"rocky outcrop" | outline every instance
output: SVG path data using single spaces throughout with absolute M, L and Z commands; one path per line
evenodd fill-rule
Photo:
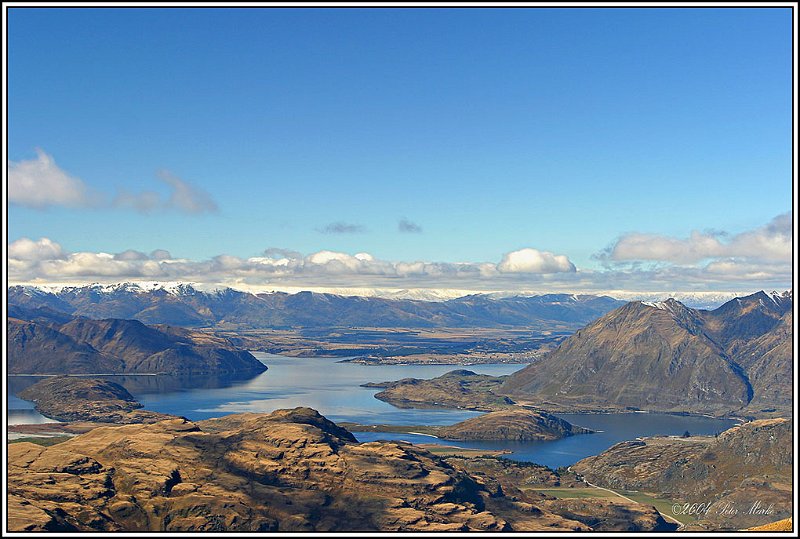
M 766 419 L 753 421 L 732 428 L 715 437 L 668 438 L 659 437 L 620 443 L 598 455 L 584 459 L 572 466 L 572 470 L 583 475 L 590 482 L 609 488 L 649 492 L 682 503 L 702 503 L 711 505 L 700 522 L 692 525 L 698 529 L 738 529 L 763 524 L 792 515 L 792 423 L 785 419 Z
M 123 387 L 107 380 L 70 377 L 61 376 L 42 380 L 20 392 L 20 398 L 34 402 L 37 411 L 46 416 L 61 421 L 84 421 L 106 423 L 151 423 L 175 417 L 169 415 L 140 409 L 142 405 Z
M 562 419 L 545 412 L 523 408 L 516 407 L 480 415 L 450 426 L 439 428 L 436 434 L 439 438 L 450 440 L 504 440 L 519 441 L 542 440 L 554 440 L 578 434 L 585 434 L 594 432 L 588 429 L 576 426 Z
M 420 531 L 589 530 L 585 524 L 562 517 L 546 509 L 487 490 L 485 484 L 430 453 L 407 444 L 390 442 L 356 443 L 351 435 L 308 408 L 301 408 L 268 414 L 240 414 L 194 423 L 179 418 L 153 423 L 98 428 L 50 448 L 27 443 L 11 444 L 8 449 L 8 523 L 11 531 Z
M 498 410 L 513 405 L 514 401 L 507 397 L 498 395 L 493 392 L 503 383 L 506 377 L 495 377 L 487 375 L 479 375 L 469 370 L 459 369 L 429 380 L 410 378 L 402 379 L 397 381 L 365 384 L 361 387 L 386 388 L 374 396 L 379 399 L 401 408 L 415 408 L 436 407 L 459 408 L 486 411 Z

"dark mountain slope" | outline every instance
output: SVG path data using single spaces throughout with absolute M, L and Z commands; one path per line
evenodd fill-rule
M 723 349 L 704 333 L 703 322 L 696 311 L 687 308 L 674 299 L 653 304 L 632 302 L 607 314 L 569 338 L 542 360 L 512 375 L 500 390 L 520 399 L 543 400 L 583 407 L 610 406 L 673 411 L 707 411 L 722 412 L 739 409 L 748 403 L 751 389 L 742 369 L 728 358 Z
M 792 339 L 793 331 L 793 316 L 791 310 L 781 317 L 780 323 L 768 332 L 744 345 L 740 346 L 736 358 L 739 364 L 745 368 L 754 390 L 753 398 L 746 409 L 748 413 L 764 414 L 774 411 L 775 415 L 790 414 L 793 404 L 793 369 L 794 365 Z
M 731 300 L 713 311 L 698 311 L 704 322 L 704 329 L 717 342 L 726 349 L 727 353 L 732 356 L 737 355 L 739 347 L 754 339 L 759 337 L 781 324 L 782 317 L 792 309 L 792 292 L 785 292 L 781 294 L 773 293 L 769 294 L 761 291 L 748 296 Z
M 510 377 L 499 390 L 517 399 L 564 408 L 638 408 L 648 410 L 708 413 L 780 414 L 791 413 L 792 391 L 792 295 L 790 291 L 782 294 L 761 292 L 733 300 L 712 311 L 693 310 L 672 299 L 662 302 L 632 302 L 607 314 L 574 334 L 544 358 Z
M 7 325 L 8 360 L 7 367 L 9 374 L 45 374 L 66 373 L 81 374 L 121 372 L 123 365 L 122 359 L 105 356 L 90 345 L 76 340 L 44 324 L 9 318 Z
M 185 374 L 235 372 L 261 372 L 267 368 L 248 352 L 235 348 L 227 339 L 179 329 L 147 326 L 135 320 L 97 320 L 78 318 L 57 327 L 39 322 L 10 319 L 8 326 L 8 372 L 19 374 L 151 373 L 164 373 Z

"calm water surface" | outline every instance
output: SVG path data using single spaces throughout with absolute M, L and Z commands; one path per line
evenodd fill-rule
M 413 443 L 438 443 L 468 448 L 493 449 L 504 449 L 512 452 L 505 457 L 517 460 L 534 462 L 554 468 L 561 466 L 568 466 L 586 457 L 600 453 L 618 442 L 634 439 L 638 437 L 658 435 L 681 435 L 687 430 L 692 434 L 715 434 L 735 425 L 736 421 L 701 417 L 679 416 L 664 414 L 558 414 L 571 423 L 598 431 L 592 434 L 577 435 L 554 441 L 533 441 L 523 442 L 501 441 L 476 441 L 464 442 L 444 440 L 440 441 L 428 436 L 405 434 L 377 433 L 354 433 L 360 442 L 384 439 L 403 440 Z
M 110 379 L 124 386 L 149 410 L 179 415 L 198 420 L 239 412 L 269 412 L 282 408 L 310 406 L 333 421 L 348 421 L 364 423 L 446 425 L 479 415 L 479 412 L 439 409 L 398 409 L 373 397 L 380 390 L 359 387 L 362 383 L 398 380 L 405 377 L 432 378 L 455 369 L 465 368 L 481 374 L 506 375 L 521 369 L 523 365 L 492 364 L 463 367 L 451 365 L 368 366 L 351 363 L 338 363 L 342 358 L 291 358 L 267 353 L 253 353 L 270 369 L 254 377 L 230 376 L 115 376 Z M 735 425 L 733 421 L 659 414 L 561 414 L 566 421 L 602 432 L 546 442 L 442 442 L 463 447 L 505 449 L 513 451 L 509 458 L 535 462 L 553 467 L 571 464 L 582 458 L 601 452 L 617 442 L 655 434 L 680 435 L 687 430 L 693 434 L 714 434 Z M 12 396 L 9 400 L 9 424 L 51 421 L 34 412 L 32 404 Z M 388 433 L 354 433 L 359 440 L 399 439 L 417 443 L 436 442 L 433 437 Z M 10 377 L 9 391 L 12 395 L 37 381 L 34 377 Z

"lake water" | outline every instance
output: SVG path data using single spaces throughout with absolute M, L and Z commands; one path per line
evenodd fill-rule
M 115 376 L 107 378 L 124 386 L 149 410 L 184 416 L 194 421 L 239 412 L 271 412 L 277 409 L 308 405 L 333 421 L 348 421 L 368 424 L 427 425 L 446 425 L 479 415 L 479 412 L 441 409 L 399 409 L 373 397 L 380 390 L 358 387 L 367 382 L 392 381 L 407 377 L 432 378 L 455 369 L 465 368 L 481 374 L 506 375 L 521 369 L 524 365 L 490 364 L 464 367 L 452 365 L 413 365 L 371 366 L 339 362 L 342 358 L 291 358 L 267 353 L 253 353 L 270 368 L 257 376 Z M 652 435 L 681 435 L 687 430 L 693 434 L 716 434 L 736 424 L 730 420 L 660 414 L 561 414 L 563 418 L 572 423 L 603 432 L 544 442 L 442 442 L 461 447 L 507 449 L 513 452 L 508 458 L 535 462 L 552 467 L 572 464 L 582 458 L 601 452 L 617 442 Z M 9 424 L 50 421 L 35 412 L 31 403 L 9 396 Z M 418 443 L 437 442 L 433 437 L 404 434 L 356 432 L 358 440 L 397 439 Z M 34 377 L 9 377 L 9 393 L 13 395 L 36 381 Z

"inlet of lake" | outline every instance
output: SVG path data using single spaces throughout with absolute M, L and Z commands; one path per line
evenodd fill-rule
M 341 358 L 298 358 L 255 352 L 255 356 L 268 366 L 268 370 L 255 376 L 159 376 L 127 375 L 103 377 L 121 384 L 148 410 L 184 416 L 191 420 L 200 420 L 240 412 L 268 413 L 277 409 L 308 405 L 333 421 L 346 421 L 364 424 L 427 425 L 448 425 L 479 415 L 480 412 L 445 409 L 400 409 L 373 397 L 380 390 L 360 387 L 363 383 L 390 381 L 411 377 L 432 378 L 455 369 L 468 369 L 480 374 L 509 375 L 525 366 L 516 364 L 487 364 L 467 366 L 447 365 L 395 365 L 369 366 L 353 363 L 341 363 Z M 652 435 L 681 435 L 685 432 L 698 435 L 717 434 L 737 424 L 732 420 L 662 414 L 630 413 L 626 414 L 558 414 L 565 420 L 598 432 L 551 441 L 510 442 L 502 441 L 440 442 L 447 445 L 471 448 L 509 450 L 508 458 L 539 463 L 553 468 L 570 465 L 585 457 L 598 454 L 618 442 Z M 39 377 L 9 377 L 8 425 L 50 421 L 33 410 L 33 404 L 12 396 L 37 381 Z M 437 443 L 437 438 L 422 435 L 364 432 L 355 432 L 358 441 L 403 440 L 415 443 Z

